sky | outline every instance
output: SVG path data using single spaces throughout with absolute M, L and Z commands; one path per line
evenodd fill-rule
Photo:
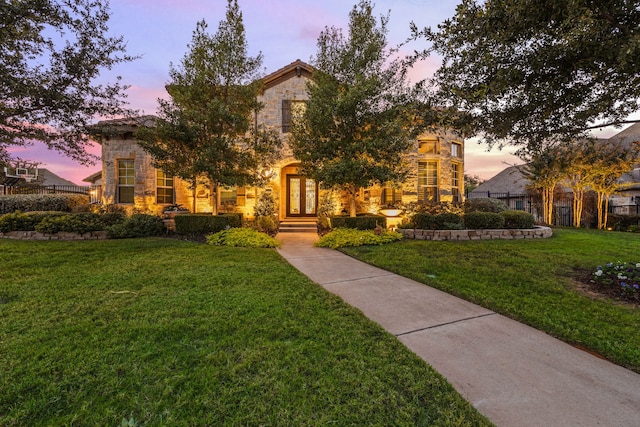
M 206 20 L 210 34 L 216 33 L 219 21 L 224 19 L 227 0 L 110 0 L 111 17 L 109 21 L 109 34 L 115 36 L 122 36 L 126 42 L 128 54 L 141 56 L 136 60 L 102 73 L 101 79 L 112 82 L 116 76 L 122 76 L 122 82 L 130 86 L 126 93 L 129 106 L 143 114 L 155 114 L 159 98 L 167 98 L 164 86 L 168 83 L 170 64 L 178 65 L 185 54 L 198 21 Z M 357 0 L 239 0 L 246 32 L 249 56 L 264 54 L 263 74 L 266 75 L 298 59 L 309 62 L 316 52 L 318 35 L 326 27 L 348 28 L 348 14 Z M 394 46 L 404 41 L 410 34 L 410 23 L 414 22 L 418 27 L 435 26 L 453 15 L 459 0 L 373 0 L 375 16 L 389 14 L 389 45 Z M 56 152 L 47 150 L 44 145 L 37 143 L 31 147 L 14 150 L 14 156 L 40 162 L 40 166 L 79 185 L 87 185 L 81 181 L 101 169 L 99 162 L 92 166 L 83 166 Z M 523 163 L 511 153 L 515 149 L 490 150 L 476 139 L 467 139 L 465 143 L 465 173 L 488 179 L 510 165 Z M 433 57 L 415 66 L 410 75 L 414 82 L 429 76 L 439 67 L 439 58 Z M 100 156 L 100 146 L 96 144 L 89 151 Z M 408 47 L 419 49 L 427 45 L 414 44 Z

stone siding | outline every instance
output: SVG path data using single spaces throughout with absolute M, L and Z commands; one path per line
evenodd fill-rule
M 552 229 L 548 227 L 539 226 L 532 229 L 498 229 L 476 230 L 433 230 L 411 229 L 397 229 L 407 239 L 445 241 L 491 240 L 492 239 L 526 239 L 547 238 L 552 237 Z
M 84 233 L 83 234 L 67 232 L 60 232 L 52 234 L 41 233 L 34 231 L 10 231 L 12 232 L 0 233 L 0 238 L 4 239 L 23 240 L 57 240 L 61 241 L 84 240 L 102 240 L 107 239 L 107 233 L 104 231 L 99 231 Z

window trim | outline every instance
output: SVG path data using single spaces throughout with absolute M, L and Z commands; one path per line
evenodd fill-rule
M 440 138 L 420 138 L 418 141 L 418 153 L 420 154 L 435 155 L 439 155 L 441 151 L 441 143 Z M 433 142 L 433 151 L 423 150 L 421 146 L 429 144 Z
M 455 141 L 454 140 L 451 144 L 451 156 L 454 158 L 458 159 L 462 159 L 464 154 L 463 153 L 463 147 L 462 143 Z M 454 152 L 454 146 L 457 147 L 457 152 L 455 155 Z
M 118 204 L 135 204 L 135 159 L 131 158 L 124 158 L 122 159 L 117 159 L 116 164 L 116 199 Z M 121 194 L 121 189 L 125 189 L 131 189 L 131 201 L 123 201 L 123 198 Z M 125 162 L 130 162 L 131 166 L 130 168 L 126 168 L 123 170 L 132 172 L 130 176 L 128 174 L 121 176 L 121 170 L 120 166 Z M 130 184 L 121 184 L 121 178 L 131 178 L 133 182 Z

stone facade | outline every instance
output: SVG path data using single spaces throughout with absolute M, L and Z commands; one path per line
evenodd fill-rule
M 263 188 L 250 187 L 218 191 L 218 211 L 232 210 L 242 212 L 249 218 L 253 216 L 253 209 L 262 192 L 270 191 L 277 202 L 279 219 L 284 219 L 291 214 L 288 198 L 290 194 L 290 178 L 300 175 L 299 164 L 289 148 L 284 105 L 288 105 L 290 112 L 297 102 L 303 102 L 308 99 L 306 85 L 312 75 L 312 67 L 298 60 L 263 78 L 264 88 L 259 100 L 264 107 L 256 116 L 256 122 L 278 131 L 283 141 L 284 146 L 282 159 L 269 171 L 270 182 Z M 96 127 L 101 130 L 99 141 L 102 145 L 102 204 L 122 204 L 118 196 L 118 165 L 120 161 L 132 160 L 134 173 L 133 194 L 133 203 L 124 203 L 126 207 L 144 212 L 161 213 L 168 203 L 158 203 L 157 193 L 158 185 L 157 172 L 149 155 L 137 145 L 133 135 L 137 126 L 148 126 L 154 117 L 146 116 L 133 119 L 125 119 L 100 122 Z M 411 172 L 408 179 L 399 188 L 394 190 L 394 203 L 408 203 L 418 201 L 419 197 L 418 171 L 420 163 L 429 162 L 437 168 L 437 189 L 436 200 L 451 201 L 463 193 L 463 157 L 464 141 L 459 137 L 444 130 L 428 134 L 421 135 L 405 158 Z M 177 178 L 173 181 L 173 202 L 191 210 L 195 194 L 196 212 L 212 212 L 214 202 L 209 188 L 202 184 L 193 192 L 186 183 Z M 359 196 L 360 211 L 376 212 L 390 201 L 383 199 L 386 190 L 377 186 L 369 189 L 362 189 Z M 346 208 L 346 199 L 337 193 L 333 193 L 338 213 Z M 458 186 L 455 192 L 452 186 L 452 172 L 454 163 L 458 168 Z M 316 207 L 320 199 L 317 184 L 314 192 Z M 435 144 L 433 150 L 423 150 L 424 143 Z M 457 145 L 457 153 L 452 153 L 453 144 Z M 309 186 L 310 182 L 301 177 L 303 183 Z

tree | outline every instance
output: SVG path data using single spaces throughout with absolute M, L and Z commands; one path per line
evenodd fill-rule
M 629 143 L 624 141 L 614 140 L 610 140 L 605 144 L 602 143 L 595 146 L 596 158 L 592 164 L 589 179 L 591 189 L 596 192 L 597 196 L 598 222 L 598 228 L 603 230 L 606 226 L 608 217 L 609 197 L 620 189 L 626 185 L 620 182 L 620 178 L 631 170 L 640 160 L 640 148 L 638 143 Z
M 619 0 L 546 0 L 542 1 L 520 0 L 495 0 L 483 2 L 462 0 L 454 16 L 438 26 L 438 30 L 414 31 L 416 36 L 424 36 L 434 44 L 432 50 L 443 56 L 443 64 L 434 77 L 443 105 L 459 108 L 473 116 L 473 128 L 476 133 L 483 133 L 489 143 L 502 142 L 523 146 L 534 145 L 542 141 L 569 141 L 585 135 L 590 127 L 624 123 L 629 114 L 638 110 L 640 95 L 640 10 L 637 1 Z
M 216 35 L 206 33 L 207 25 L 204 20 L 197 24 L 189 50 L 178 67 L 171 65 L 170 72 L 171 82 L 166 86 L 171 99 L 167 101 L 160 101 L 158 126 L 141 132 L 138 136 L 142 139 L 140 144 L 153 158 L 156 166 L 171 174 L 186 178 L 194 185 L 198 176 L 205 176 L 212 186 L 213 210 L 217 214 L 217 190 L 219 186 L 236 186 L 255 185 L 264 181 L 261 171 L 269 167 L 278 156 L 281 142 L 273 131 L 254 125 L 254 116 L 262 107 L 257 98 L 262 86 L 259 75 L 263 55 L 249 58 L 242 15 L 236 0 L 228 0 L 225 20 L 220 22 Z
M 553 217 L 554 195 L 556 187 L 563 177 L 564 172 L 566 165 L 566 158 L 564 154 L 564 147 L 557 144 L 547 143 L 548 144 L 538 145 L 535 150 L 521 151 L 520 156 L 527 163 L 519 168 L 523 175 L 529 179 L 531 183 L 531 188 L 540 191 L 542 197 L 543 217 L 544 223 L 551 225 L 553 222 Z
M 474 175 L 464 174 L 464 186 L 465 190 L 467 193 L 472 191 L 485 181 L 478 176 L 479 175 Z
M 326 188 L 338 187 L 349 193 L 351 217 L 356 215 L 356 198 L 359 188 L 394 181 L 402 181 L 407 173 L 401 154 L 412 145 L 410 134 L 414 120 L 406 107 L 410 98 L 401 61 L 392 59 L 395 52 L 387 47 L 387 30 L 388 16 L 380 18 L 380 22 L 372 15 L 373 7 L 369 1 L 362 0 L 350 11 L 349 34 L 346 38 L 340 29 L 326 27 L 319 37 L 317 55 L 312 62 L 315 68 L 314 79 L 307 85 L 309 98 L 305 111 L 300 120 L 294 121 L 290 145 L 295 157 L 300 159 L 303 171 Z
M 44 0 L 18 1 L 11 0 L 0 3 L 0 149 L 0 162 L 10 161 L 9 146 L 28 146 L 35 140 L 42 141 L 49 147 L 85 164 L 92 163 L 93 159 L 84 149 L 90 143 L 84 128 L 97 116 L 125 115 L 129 113 L 123 108 L 126 87 L 120 83 L 120 77 L 112 84 L 101 84 L 95 81 L 103 69 L 108 70 L 121 63 L 135 59 L 125 54 L 125 44 L 122 37 L 107 37 L 109 13 L 108 2 L 99 0 L 84 0 L 66 1 Z

